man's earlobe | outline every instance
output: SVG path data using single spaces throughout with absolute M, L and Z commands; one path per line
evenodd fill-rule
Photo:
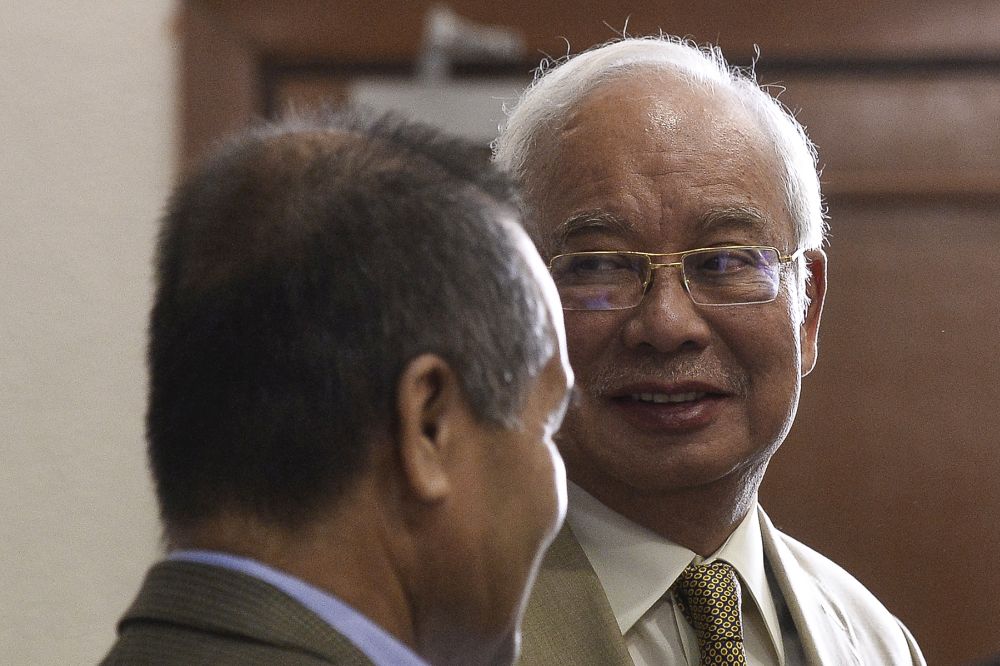
M 446 361 L 434 354 L 424 354 L 411 360 L 402 371 L 397 388 L 398 448 L 402 474 L 411 491 L 419 500 L 430 503 L 441 501 L 449 494 L 451 487 L 448 461 L 453 452 L 449 450 L 452 440 L 456 402 L 461 396 L 456 375 Z
M 801 371 L 803 376 L 809 374 L 815 366 L 818 355 L 818 333 L 826 294 L 828 261 L 825 252 L 821 249 L 816 249 L 805 252 L 806 268 L 809 274 L 806 286 L 806 294 L 807 304 L 801 326 L 800 339 L 801 343 L 802 365 Z

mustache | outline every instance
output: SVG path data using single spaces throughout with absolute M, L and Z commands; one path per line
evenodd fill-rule
M 745 370 L 726 364 L 716 357 L 700 355 L 677 358 L 669 358 L 651 354 L 625 358 L 618 356 L 613 363 L 599 366 L 586 374 L 585 381 L 577 383 L 583 393 L 598 396 L 618 391 L 622 386 L 639 382 L 653 382 L 671 384 L 695 381 L 709 384 L 736 395 L 744 396 L 749 393 L 750 379 Z

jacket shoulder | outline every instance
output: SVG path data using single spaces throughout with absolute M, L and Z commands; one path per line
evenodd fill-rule
M 817 551 L 775 528 L 761 511 L 766 556 L 777 578 L 790 611 L 801 615 L 803 625 L 815 627 L 818 618 L 825 618 L 838 630 L 846 633 L 853 649 L 862 663 L 871 663 L 876 658 L 886 664 L 925 664 L 924 659 L 911 633 L 863 584 L 842 567 Z M 820 612 L 811 612 L 817 602 Z
M 102 663 L 106 665 L 131 664 L 158 666 L 173 664 L 288 664 L 294 666 L 344 665 L 366 666 L 372 663 L 349 640 L 291 597 L 261 580 L 234 571 L 195 563 L 166 561 L 151 567 L 135 601 L 118 624 L 118 639 Z
M 107 655 L 101 662 L 101 666 L 175 666 L 179 665 L 264 666 L 279 664 L 290 666 L 319 666 L 365 664 L 369 662 L 331 660 L 285 647 L 252 642 L 243 638 L 199 631 L 188 627 L 148 624 L 132 626 L 123 630 Z

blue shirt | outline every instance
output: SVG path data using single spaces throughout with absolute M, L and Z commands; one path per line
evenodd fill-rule
M 428 666 L 425 662 L 410 649 L 373 622 L 344 602 L 298 578 L 251 559 L 217 551 L 197 550 L 180 550 L 167 555 L 169 560 L 192 562 L 229 569 L 251 576 L 275 587 L 294 599 L 317 615 L 356 646 L 377 666 Z

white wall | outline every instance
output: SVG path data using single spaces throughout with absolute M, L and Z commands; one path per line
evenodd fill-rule
M 145 398 L 144 331 L 151 290 L 150 261 L 157 219 L 170 184 L 175 148 L 175 41 L 170 28 L 175 9 L 173 0 L 7 0 L 0 8 L 0 357 L 0 662 L 14 664 L 96 663 L 113 641 L 115 622 L 136 591 L 146 567 L 159 553 L 155 506 L 145 468 L 142 418 Z

